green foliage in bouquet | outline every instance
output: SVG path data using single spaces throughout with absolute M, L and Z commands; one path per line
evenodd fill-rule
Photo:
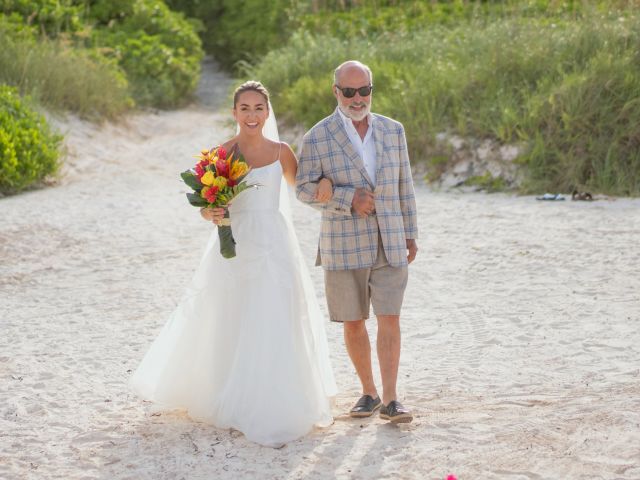
M 57 171 L 59 165 L 58 160 L 61 137 L 51 132 L 43 116 L 32 110 L 28 104 L 28 99 L 21 99 L 16 89 L 0 84 L 0 192 L 5 194 L 14 193 L 30 186 Z
M 197 207 L 212 207 L 211 203 L 201 196 L 202 185 L 198 185 L 193 182 L 193 178 L 189 171 L 181 172 L 181 179 L 189 186 L 194 189 L 195 193 L 187 193 L 186 196 L 190 205 Z M 248 185 L 243 183 L 239 185 L 229 188 L 227 192 L 217 194 L 218 202 L 216 202 L 221 207 L 226 206 L 231 200 L 244 191 L 254 187 L 253 185 Z

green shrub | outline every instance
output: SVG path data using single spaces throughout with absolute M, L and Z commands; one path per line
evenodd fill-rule
M 125 73 L 130 84 L 131 94 L 138 104 L 162 107 L 169 107 L 178 105 L 187 98 L 197 85 L 200 67 L 200 56 L 180 56 L 181 50 L 175 50 L 169 47 L 156 35 L 148 35 L 141 31 L 132 33 L 117 32 L 111 35 L 107 34 L 101 35 L 100 44 L 106 47 L 103 51 L 107 57 L 116 60 Z
M 594 12 L 603 13 L 631 9 L 640 5 L 639 0 L 588 0 L 584 1 L 530 0 L 502 0 L 498 1 L 474 0 L 361 0 L 354 1 L 316 0 L 312 2 L 302 0 L 292 0 L 288 11 L 289 27 L 292 31 L 301 30 L 312 32 L 317 35 L 324 34 L 345 39 L 352 38 L 370 38 L 386 33 L 403 34 L 424 29 L 434 25 L 457 26 L 467 22 L 486 22 L 491 23 L 497 20 L 513 18 L 546 18 L 554 21 L 560 17 L 576 19 Z
M 535 113 L 526 131 L 535 133 L 532 140 L 534 146 L 523 160 L 528 167 L 529 173 L 525 187 L 527 191 L 570 191 L 575 188 L 592 190 L 627 195 L 640 195 L 640 138 L 638 127 L 640 123 L 640 57 L 633 47 L 625 52 L 602 51 L 590 60 L 584 70 L 567 75 L 558 84 L 553 86 L 549 95 L 543 99 L 539 98 L 532 109 Z
M 199 79 L 200 63 L 203 54 L 200 40 L 196 32 L 200 22 L 187 20 L 181 13 L 171 11 L 162 0 L 119 0 L 115 1 L 99 0 L 0 0 L 0 11 L 7 15 L 20 16 L 25 24 L 36 25 L 46 40 L 56 40 L 56 50 L 63 46 L 68 50 L 74 50 L 72 56 L 87 59 L 95 63 L 94 70 L 111 70 L 111 76 L 125 74 L 133 97 L 140 104 L 166 107 L 178 105 L 194 91 Z M 18 61 L 31 61 L 19 56 Z M 76 71 L 81 73 L 83 64 Z M 115 83 L 123 84 L 118 78 Z
M 207 1 L 191 0 L 167 0 L 169 6 L 201 21 L 203 26 L 202 37 L 204 48 L 219 59 L 222 67 L 228 70 L 235 70 L 243 62 L 256 63 L 263 55 L 285 43 L 291 32 L 289 22 L 292 0 L 211 0 Z
M 433 25 L 426 29 L 398 35 L 386 33 L 364 41 L 358 37 L 346 40 L 326 35 L 295 34 L 285 46 L 265 56 L 259 64 L 247 70 L 247 75 L 262 81 L 271 89 L 275 111 L 285 110 L 290 117 L 308 127 L 330 113 L 336 102 L 324 93 L 330 88 L 333 68 L 346 59 L 357 58 L 368 64 L 374 72 L 374 110 L 404 122 L 412 158 L 430 161 L 429 154 L 441 155 L 435 147 L 435 134 L 441 132 L 529 145 L 529 152 L 520 160 L 528 171 L 525 190 L 570 190 L 577 186 L 613 194 L 640 195 L 637 133 L 640 63 L 637 48 L 640 43 L 640 16 L 634 11 L 612 12 L 574 17 L 542 18 L 517 18 L 470 22 L 455 26 Z
M 203 54 L 200 41 L 193 23 L 186 20 L 182 14 L 171 11 L 161 0 L 131 0 L 129 5 L 124 4 L 121 8 L 108 11 L 100 10 L 100 20 L 104 22 L 109 14 L 116 16 L 108 20 L 107 26 L 94 29 L 92 45 L 102 48 L 105 55 L 116 60 L 126 73 L 131 85 L 132 94 L 139 104 L 169 107 L 178 105 L 194 91 L 199 80 L 200 64 Z
M 328 115 L 328 109 L 336 101 L 331 89 L 332 78 L 329 74 L 322 77 L 313 78 L 309 76 L 303 76 L 296 80 L 282 95 L 277 107 L 277 112 L 283 112 L 278 114 L 285 122 L 303 118 L 312 119 L 320 119 Z M 311 120 L 307 123 L 311 124 Z
M 43 116 L 35 112 L 29 107 L 28 102 L 20 99 L 16 89 L 0 85 L 0 193 L 14 193 L 31 185 L 56 172 L 58 168 L 58 150 L 61 137 L 51 132 Z
M 267 2 L 262 0 L 165 0 L 169 7 L 201 21 L 204 27 L 202 38 L 205 49 L 216 56 L 221 61 L 222 67 L 237 72 L 244 62 L 254 64 L 260 62 L 261 57 L 285 44 L 292 34 L 306 32 L 316 35 L 326 35 L 342 39 L 353 39 L 368 40 L 387 33 L 404 34 L 422 30 L 434 25 L 456 26 L 468 22 L 491 22 L 496 20 L 516 17 L 527 18 L 555 18 L 559 16 L 576 17 L 596 9 L 606 11 L 640 5 L 640 0 L 600 0 L 578 1 L 536 0 L 504 0 L 498 1 L 474 0 L 313 0 L 275 0 Z
M 114 117 L 130 108 L 133 104 L 129 94 L 127 81 L 121 69 L 113 62 L 91 50 L 74 48 L 61 40 L 38 40 L 33 31 L 27 28 L 21 28 L 19 23 L 4 21 L 0 17 L 0 82 L 18 87 L 21 93 L 31 95 L 34 99 L 53 110 L 74 112 L 85 118 Z
M 26 20 L 28 24 L 37 27 L 37 31 L 44 32 L 51 37 L 56 37 L 65 32 L 74 32 L 82 30 L 84 26 L 83 20 L 84 2 L 78 2 L 70 0 L 0 0 L 0 13 L 9 14 L 15 14 L 19 15 Z

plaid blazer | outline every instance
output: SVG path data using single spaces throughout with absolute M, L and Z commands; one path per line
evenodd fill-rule
M 316 265 L 321 265 L 328 270 L 343 270 L 373 267 L 377 256 L 379 230 L 387 260 L 390 265 L 396 267 L 407 265 L 407 255 L 406 240 L 418 238 L 415 197 L 404 129 L 401 123 L 377 114 L 373 114 L 373 134 L 376 151 L 376 186 L 367 173 L 362 159 L 355 149 L 348 136 L 337 108 L 334 114 L 322 120 L 305 134 L 296 177 L 296 195 L 299 200 L 322 211 L 321 231 Z M 375 214 L 363 218 L 351 212 L 351 204 L 356 188 L 367 188 L 375 194 Z M 329 178 L 334 186 L 333 198 L 327 203 L 317 203 L 314 199 L 318 181 L 323 177 Z

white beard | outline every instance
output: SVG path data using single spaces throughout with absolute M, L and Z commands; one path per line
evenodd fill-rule
M 348 107 L 344 107 L 340 104 L 338 105 L 340 109 L 344 115 L 352 120 L 357 121 L 361 121 L 368 116 L 371 110 L 371 105 L 370 103 L 366 105 L 365 109 L 358 113 L 351 111 Z

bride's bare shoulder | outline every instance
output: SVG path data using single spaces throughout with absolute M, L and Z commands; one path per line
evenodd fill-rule
M 276 141 L 269 139 L 265 139 L 267 142 L 268 147 L 267 147 L 269 151 L 275 152 L 276 157 L 281 159 L 284 157 L 289 156 L 292 151 L 290 146 L 286 142 L 282 141 Z
M 288 143 L 284 142 L 280 142 L 280 155 L 279 155 L 281 162 L 285 163 L 290 162 L 297 163 L 297 158 L 295 153 Z
M 238 140 L 236 135 L 234 137 L 228 140 L 221 144 L 221 145 L 224 149 L 228 151 L 229 150 L 233 147 L 233 145 L 237 143 Z
M 268 145 L 272 148 L 280 148 L 282 145 L 283 149 L 286 145 L 286 143 L 281 141 L 276 141 L 269 139 L 265 138 L 267 145 Z
M 282 152 L 287 151 L 291 151 L 291 148 L 288 143 L 287 143 L 283 141 L 278 141 L 268 140 L 269 144 L 274 147 L 282 151 Z

